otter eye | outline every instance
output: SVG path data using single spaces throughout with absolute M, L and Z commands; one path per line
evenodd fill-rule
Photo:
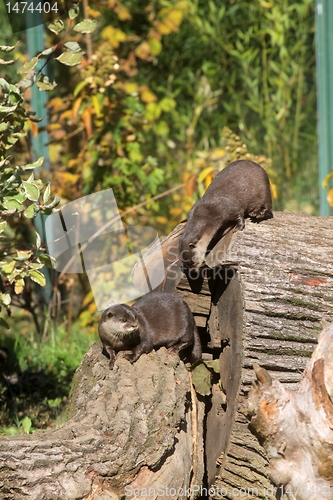
M 122 318 L 121 321 L 125 323 L 127 320 L 124 318 Z

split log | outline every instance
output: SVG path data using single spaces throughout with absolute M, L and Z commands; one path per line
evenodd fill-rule
M 108 369 L 108 361 L 102 354 L 101 343 L 94 344 L 84 358 L 74 378 L 68 420 L 60 429 L 0 439 L 0 498 L 11 500 L 32 499 L 77 499 L 168 498 L 190 497 L 188 487 L 195 494 L 200 487 L 212 487 L 210 497 L 241 498 L 266 497 L 272 486 L 268 457 L 265 450 L 248 428 L 248 394 L 255 377 L 252 364 L 257 363 L 282 384 L 283 390 L 298 389 L 303 370 L 316 345 L 322 320 L 333 321 L 333 291 L 333 217 L 316 218 L 293 214 L 274 214 L 274 219 L 257 224 L 247 221 L 244 231 L 227 235 L 225 240 L 213 252 L 208 262 L 216 267 L 202 267 L 198 276 L 183 277 L 176 287 L 193 310 L 200 332 L 206 356 L 220 360 L 220 373 L 224 393 L 214 383 L 211 397 L 194 397 L 189 371 L 176 355 L 167 352 L 164 348 L 143 356 L 133 365 L 118 355 L 113 372 Z M 180 236 L 181 227 L 163 243 L 164 250 Z
M 256 364 L 255 369 L 258 381 L 250 391 L 248 405 L 251 429 L 265 449 L 269 462 L 269 476 L 275 485 L 279 487 L 281 497 L 299 500 L 307 499 L 320 500 L 333 497 L 333 323 L 320 334 L 318 344 L 307 367 L 300 385 L 300 389 L 296 392 L 284 388 L 278 380 L 272 380 L 267 371 Z

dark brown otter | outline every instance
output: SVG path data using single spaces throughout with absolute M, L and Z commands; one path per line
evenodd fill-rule
M 110 356 L 110 366 L 112 370 L 115 360 L 116 352 L 124 350 L 133 350 L 126 358 L 133 363 L 144 353 L 149 353 L 155 348 L 164 346 L 176 353 L 187 348 L 191 348 L 190 358 L 192 362 L 201 358 L 201 343 L 193 315 L 188 306 L 179 295 L 167 292 L 151 292 L 140 299 L 131 307 L 125 304 L 113 305 L 104 311 L 99 323 L 98 332 L 104 347 L 104 352 Z
M 245 223 L 244 218 L 264 219 L 272 217 L 272 200 L 268 176 L 264 169 L 256 163 L 248 160 L 239 160 L 231 163 L 227 166 L 217 175 L 200 200 L 194 204 L 189 214 L 185 229 L 179 243 L 180 258 L 187 268 L 198 268 L 204 261 L 207 250 L 213 239 L 215 243 L 233 227 L 235 231 L 244 229 Z

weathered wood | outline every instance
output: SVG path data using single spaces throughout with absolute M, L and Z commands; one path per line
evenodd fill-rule
M 298 393 L 284 388 L 280 382 L 271 378 L 265 370 L 257 365 L 255 369 L 259 383 L 254 385 L 249 394 L 248 407 L 251 428 L 265 448 L 269 461 L 269 476 L 274 483 L 278 487 L 283 498 L 292 498 L 298 500 L 308 499 L 319 500 L 333 497 L 333 336 L 333 323 L 324 329 L 319 338 L 319 343 L 314 352 L 305 372 Z
M 108 359 L 102 355 L 102 345 L 98 342 L 91 347 L 74 377 L 69 411 L 71 418 L 65 425 L 56 430 L 0 439 L 0 498 L 8 500 L 34 499 L 39 500 L 63 499 L 67 500 L 84 498 L 110 500 L 122 498 L 145 497 L 158 498 L 158 492 L 172 488 L 188 488 L 191 483 L 200 484 L 203 474 L 203 453 L 202 420 L 204 416 L 203 405 L 196 401 L 192 412 L 193 394 L 189 373 L 177 355 L 169 353 L 165 348 L 142 357 L 133 365 L 118 355 L 113 371 L 109 370 Z M 137 496 L 138 492 L 150 488 L 155 494 Z M 192 428 L 193 424 L 197 432 L 194 440 Z M 195 460 L 193 455 L 194 443 L 196 452 Z
M 216 277 L 214 285 L 206 279 L 200 288 L 187 279 L 182 279 L 177 288 L 188 302 L 195 316 L 200 318 L 198 325 L 204 330 L 204 317 L 206 317 L 206 328 L 211 331 L 211 347 L 223 349 L 220 355 L 222 381 L 234 381 L 230 387 L 224 382 L 227 401 L 225 414 L 210 416 L 215 410 L 213 406 L 207 417 L 207 426 L 212 424 L 218 431 L 222 428 L 226 429 L 223 439 L 214 437 L 214 430 L 206 429 L 206 451 L 209 483 L 216 492 L 223 491 L 225 499 L 239 496 L 241 487 L 243 498 L 251 498 L 254 491 L 259 498 L 264 498 L 272 486 L 268 478 L 268 463 L 264 451 L 248 429 L 248 421 L 244 414 L 249 388 L 254 379 L 253 363 L 258 363 L 280 380 L 285 388 L 297 389 L 307 361 L 315 347 L 322 320 L 330 321 L 333 317 L 333 217 L 320 218 L 288 213 L 275 213 L 274 218 L 257 224 L 247 221 L 244 231 L 235 233 L 228 249 L 223 248 L 219 259 L 222 267 L 221 278 Z M 222 281 L 225 288 L 216 305 L 205 302 L 208 290 L 218 287 L 217 281 Z M 216 467 L 210 462 L 217 454 Z M 230 281 L 227 272 L 235 274 Z M 239 314 L 242 322 L 239 327 Z

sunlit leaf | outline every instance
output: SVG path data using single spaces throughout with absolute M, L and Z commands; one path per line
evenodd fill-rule
M 70 66 L 74 66 L 80 64 L 82 61 L 83 56 L 81 52 L 80 53 L 68 51 L 68 52 L 63 53 L 58 57 L 56 59 L 63 64 Z
M 87 19 L 85 19 L 85 20 L 79 23 L 75 26 L 74 27 L 74 31 L 76 31 L 82 33 L 90 33 L 94 31 L 96 27 L 97 24 L 95 20 Z
M 37 270 L 31 270 L 28 272 L 28 276 L 32 279 L 31 280 L 35 282 L 41 286 L 45 286 L 46 282 L 45 276 L 39 271 Z

